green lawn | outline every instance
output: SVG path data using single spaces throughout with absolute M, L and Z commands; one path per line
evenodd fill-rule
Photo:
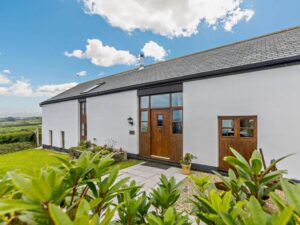
M 55 151 L 45 150 L 29 149 L 31 150 L 27 150 L 6 154 L 0 156 L 0 176 L 5 174 L 8 171 L 13 170 L 17 170 L 21 171 L 25 173 L 31 173 L 34 169 L 38 169 L 46 165 L 51 165 L 61 162 L 55 157 L 60 157 L 66 159 L 70 158 L 68 154 L 56 152 Z M 118 162 L 112 166 L 118 166 L 122 169 L 135 165 L 142 162 L 138 160 L 126 160 L 128 161 Z
M 34 169 L 43 167 L 43 166 L 55 164 L 59 162 L 61 162 L 55 157 L 60 157 L 66 159 L 70 158 L 68 154 L 61 153 L 47 150 L 43 150 L 31 149 L 30 150 L 26 150 L 7 154 L 1 155 L 0 156 L 0 175 L 4 175 L 7 171 L 12 170 L 19 170 L 25 173 L 31 173 Z

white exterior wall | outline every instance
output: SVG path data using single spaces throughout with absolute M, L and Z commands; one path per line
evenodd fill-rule
M 249 73 L 216 78 L 185 82 L 183 86 L 184 108 L 184 151 L 190 152 L 197 155 L 198 159 L 194 162 L 201 164 L 214 166 L 218 166 L 218 116 L 230 116 L 257 115 L 258 131 L 258 148 L 262 148 L 264 153 L 267 164 L 272 160 L 291 153 L 298 153 L 279 164 L 279 169 L 287 169 L 290 177 L 300 179 L 300 146 L 299 146 L 300 134 L 300 65 L 292 66 L 254 72 Z
M 69 148 L 78 145 L 79 141 L 79 105 L 78 100 L 69 101 L 63 102 L 44 105 L 42 107 L 42 119 L 43 117 L 42 126 L 42 143 L 45 145 L 50 145 L 49 130 L 52 130 L 53 136 L 53 143 L 52 143 L 54 147 L 62 147 L 61 136 L 61 131 L 65 131 L 65 148 Z
M 130 153 L 138 154 L 138 140 L 139 136 L 138 129 L 138 99 L 136 90 L 132 91 L 128 91 L 124 92 L 105 95 L 95 97 L 87 98 L 86 103 L 87 101 L 87 139 L 94 142 L 98 145 L 111 144 L 112 139 L 115 143 L 115 147 L 120 147 L 126 150 Z M 132 117 L 134 122 L 133 126 L 129 124 L 127 120 L 130 117 Z M 128 131 L 135 131 L 135 135 L 130 135 Z M 97 140 L 93 141 L 94 137 Z

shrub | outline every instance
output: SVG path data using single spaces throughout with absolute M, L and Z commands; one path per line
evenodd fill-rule
M 34 133 L 32 132 L 12 132 L 14 133 L 0 134 L 0 144 L 5 144 L 19 142 L 30 142 L 34 141 Z
M 27 149 L 31 149 L 35 147 L 35 144 L 31 142 L 19 142 L 15 143 L 5 144 L 0 145 L 0 154 L 3 154 L 10 153 L 18 151 Z

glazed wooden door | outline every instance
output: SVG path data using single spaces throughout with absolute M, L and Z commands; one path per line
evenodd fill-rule
M 82 141 L 86 141 L 87 139 L 87 124 L 86 107 L 86 103 L 87 102 L 84 101 L 80 102 L 80 140 Z
M 171 124 L 171 119 L 170 110 L 168 109 L 159 109 L 157 110 L 152 110 L 151 113 L 151 156 L 169 159 L 171 154 L 170 148 Z
M 218 124 L 219 128 L 219 169 L 224 170 L 228 170 L 229 168 L 228 164 L 223 160 L 225 156 L 233 155 L 230 150 L 230 147 L 236 150 L 244 157 L 248 160 L 251 156 L 252 152 L 257 148 L 257 116 L 224 116 L 219 118 Z

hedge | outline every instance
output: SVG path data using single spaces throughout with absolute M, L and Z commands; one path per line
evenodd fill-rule
M 16 143 L 4 144 L 0 145 L 0 155 L 3 154 L 15 152 L 22 150 L 35 148 L 35 147 L 34 143 L 30 142 L 20 142 Z
M 20 142 L 30 142 L 34 141 L 34 133 L 29 131 L 27 132 L 16 132 L 4 134 L 0 134 L 0 144 L 6 144 Z

